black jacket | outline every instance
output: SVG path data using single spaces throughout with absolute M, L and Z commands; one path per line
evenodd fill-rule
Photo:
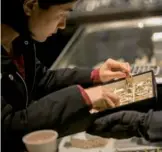
M 92 82 L 90 78 L 91 73 L 91 69 L 62 69 L 54 71 L 50 71 L 40 63 L 36 57 L 36 49 L 32 40 L 19 37 L 13 41 L 13 48 L 15 55 L 23 54 L 25 65 L 25 81 L 21 76 L 18 70 L 2 46 L 1 49 L 1 85 L 2 89 L 1 96 L 1 107 L 2 115 L 1 113 L 2 136 L 2 148 L 11 148 L 15 147 L 20 142 L 23 135 L 29 132 L 40 129 L 56 129 L 61 137 L 63 134 L 61 130 L 69 123 L 75 119 L 80 119 L 84 116 L 85 117 L 89 116 L 89 106 L 85 102 L 77 86 L 79 84 L 85 87 L 91 86 Z
M 109 138 L 113 138 L 122 139 L 129 138 L 135 136 L 140 137 L 144 137 L 145 139 L 153 142 L 162 141 L 162 110 L 160 111 L 155 111 L 151 110 L 147 113 L 143 113 L 134 111 L 122 111 L 107 115 L 106 115 L 95 120 L 94 122 L 88 130 L 89 133 L 105 137 Z

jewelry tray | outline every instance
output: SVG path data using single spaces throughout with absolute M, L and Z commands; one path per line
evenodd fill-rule
M 134 91 L 135 90 L 134 94 L 136 94 L 137 94 L 137 96 L 135 95 L 134 100 L 134 102 L 129 95 L 129 98 L 126 103 L 125 101 L 124 103 L 120 102 L 120 105 L 114 108 L 110 108 L 100 112 L 96 113 L 97 116 L 101 117 L 102 115 L 109 114 L 123 110 L 133 110 L 141 112 L 146 112 L 150 110 L 155 108 L 157 103 L 157 87 L 154 74 L 153 71 L 148 71 L 146 72 L 141 73 L 134 75 L 133 76 L 133 84 L 135 87 Z M 125 90 L 127 89 L 127 82 L 125 78 L 123 79 L 115 80 L 111 82 L 103 84 L 106 87 L 111 89 L 115 92 L 120 92 L 122 89 Z M 138 90 L 144 88 L 146 85 L 148 81 L 149 85 L 149 88 L 147 88 L 144 90 L 146 95 L 143 97 L 139 98 L 139 96 L 138 95 L 142 94 L 142 90 Z M 123 97 L 123 93 L 121 96 L 117 93 L 122 99 Z M 125 91 L 127 92 L 126 95 L 128 95 L 129 90 Z M 147 95 L 147 91 L 149 91 L 148 96 Z M 139 87 L 137 86 L 138 84 L 139 86 Z

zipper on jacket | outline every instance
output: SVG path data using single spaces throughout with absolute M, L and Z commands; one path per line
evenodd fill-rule
M 30 93 L 29 91 L 28 94 L 28 100 L 31 98 L 32 94 L 35 84 L 35 81 L 36 77 L 35 79 L 36 75 L 36 66 L 35 62 L 36 54 L 36 47 L 34 43 L 33 43 L 34 57 L 34 68 L 35 70 L 33 82 L 31 89 Z M 28 41 L 24 41 L 24 43 L 27 47 L 29 44 L 29 42 Z M 25 84 L 27 89 L 27 86 L 25 82 Z M 22 81 L 26 82 L 24 80 Z M 28 51 L 28 50 L 27 49 L 27 51 Z M 27 103 L 27 105 L 28 105 L 28 104 Z
M 24 119 L 25 121 L 25 128 L 28 128 L 28 110 L 27 109 L 29 100 L 28 93 L 28 89 L 26 83 L 19 73 L 17 71 L 16 73 L 22 81 L 24 85 L 26 93 L 26 109 L 25 107 L 26 115 L 26 119 Z
M 28 95 L 28 91 L 26 83 L 19 73 L 17 71 L 16 73 L 19 77 L 23 83 L 25 88 L 26 96 L 26 109 L 28 105 L 28 99 L 29 101 Z
M 23 83 L 26 91 L 26 108 L 27 108 L 29 100 L 29 94 L 28 89 L 26 83 L 19 73 L 17 72 L 16 72 L 18 76 L 19 76 Z M 32 94 L 34 88 L 35 82 L 36 73 L 34 73 L 34 78 L 32 87 L 30 93 L 30 98 Z M 36 48 L 35 44 L 33 44 L 34 52 L 34 60 L 36 57 Z M 36 66 L 34 63 L 35 68 L 34 66 L 35 70 L 36 70 Z M 28 45 L 28 44 L 29 43 L 25 44 Z M 25 40 L 25 42 L 26 42 L 26 41 Z M 34 62 L 35 64 L 35 61 Z
M 33 83 L 30 95 L 31 95 L 34 88 L 35 83 L 36 71 L 36 62 L 34 61 L 34 68 L 35 70 Z M 35 44 L 33 44 L 34 52 L 34 60 L 36 58 L 36 48 Z

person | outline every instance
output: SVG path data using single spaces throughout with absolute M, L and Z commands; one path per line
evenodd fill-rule
M 72 123 L 76 119 L 81 119 L 90 115 L 89 111 L 92 109 L 94 104 L 103 98 L 108 107 L 114 107 L 119 104 L 119 98 L 109 90 L 100 85 L 98 85 L 116 78 L 122 78 L 127 76 L 130 71 L 130 65 L 127 63 L 121 63 L 111 59 L 106 60 L 104 64 L 98 69 L 93 70 L 91 69 L 79 69 L 81 68 L 67 69 L 49 70 L 37 59 L 36 54 L 37 51 L 34 43 L 35 41 L 44 42 L 48 37 L 57 32 L 58 29 L 64 29 L 69 11 L 71 11 L 77 0 L 13 0 L 15 1 L 2 0 L 2 20 L 1 27 L 2 31 L 1 48 L 1 106 L 2 146 L 2 151 L 18 151 L 23 148 L 21 140 L 24 135 L 30 132 L 41 129 L 54 129 L 58 132 L 60 137 L 64 134 L 62 130 L 68 123 Z

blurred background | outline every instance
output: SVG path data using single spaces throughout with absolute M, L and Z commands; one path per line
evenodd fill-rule
M 73 12 L 69 16 L 67 22 L 67 28 L 64 30 L 59 32 L 55 35 L 49 38 L 45 43 L 41 44 L 37 43 L 37 47 L 42 51 L 37 52 L 38 58 L 47 66 L 53 69 L 69 67 L 69 68 L 78 67 L 87 67 L 94 68 L 98 67 L 108 58 L 112 58 L 120 61 L 124 61 L 129 62 L 132 66 L 132 73 L 138 73 L 144 71 L 150 70 L 150 69 L 154 70 L 158 82 L 161 82 L 162 74 L 162 0 L 79 0 L 76 5 Z

